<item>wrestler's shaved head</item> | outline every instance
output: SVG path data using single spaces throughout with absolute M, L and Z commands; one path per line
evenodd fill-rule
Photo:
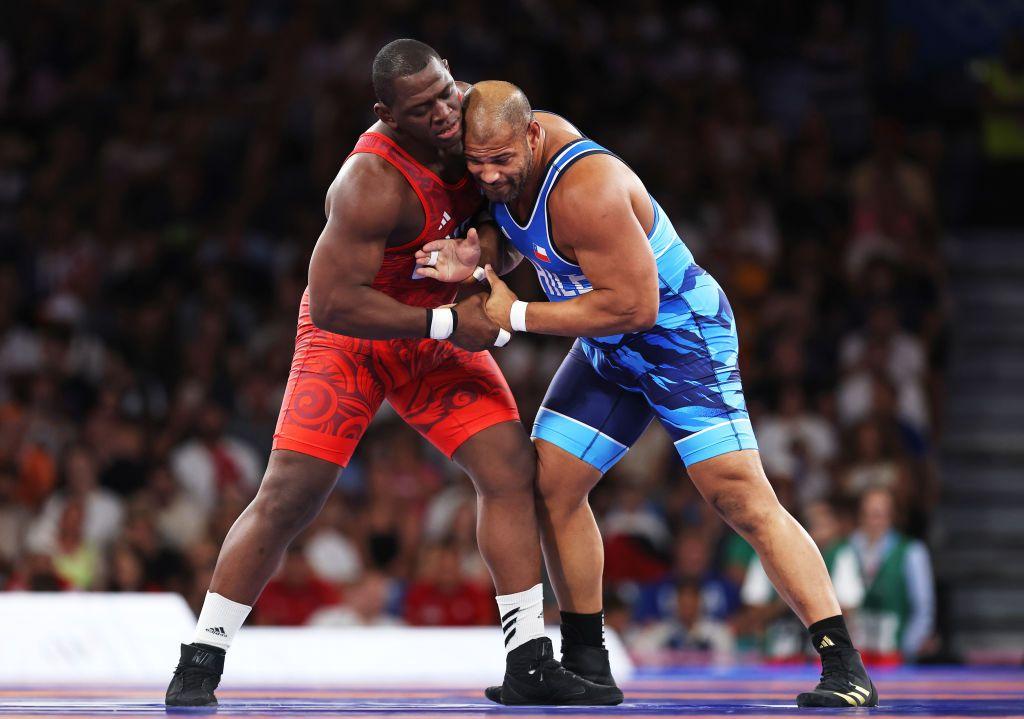
M 493 202 L 512 202 L 522 195 L 535 168 L 539 166 L 533 154 L 540 151 L 541 126 L 534 118 L 529 101 L 521 89 L 510 83 L 502 81 L 484 81 L 475 84 L 465 97 L 463 103 L 464 153 L 468 168 L 487 197 Z
M 482 81 L 474 85 L 467 94 L 464 100 L 464 121 L 466 130 L 477 142 L 486 142 L 501 137 L 516 137 L 525 132 L 533 117 L 529 101 L 521 89 L 512 83 L 501 81 Z

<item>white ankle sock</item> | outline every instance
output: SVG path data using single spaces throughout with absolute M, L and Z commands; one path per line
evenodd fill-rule
M 543 595 L 542 584 L 539 583 L 530 589 L 514 594 L 496 596 L 503 631 L 506 653 L 533 639 L 544 636 L 543 605 Z
M 207 592 L 197 625 L 196 633 L 193 639 L 193 643 L 200 643 L 214 646 L 227 650 L 241 626 L 250 612 L 252 607 L 235 602 L 216 593 Z

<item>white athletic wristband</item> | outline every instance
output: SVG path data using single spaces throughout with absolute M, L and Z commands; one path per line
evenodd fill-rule
M 438 308 L 432 310 L 431 321 L 429 335 L 430 339 L 441 340 L 449 338 L 452 334 L 454 330 L 455 324 L 454 314 L 451 308 Z
M 473 271 L 472 275 L 477 281 L 482 282 L 486 281 L 487 277 L 484 268 L 477 266 Z
M 499 330 L 497 338 L 495 341 L 494 346 L 499 348 L 504 346 L 512 339 L 512 334 L 504 329 L 499 327 Z
M 528 331 L 526 325 L 526 314 L 528 302 L 517 300 L 513 302 L 510 311 L 510 323 L 513 330 L 519 332 L 524 332 Z

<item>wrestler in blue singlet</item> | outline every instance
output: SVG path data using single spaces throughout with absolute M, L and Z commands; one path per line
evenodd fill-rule
M 694 259 L 660 206 L 652 197 L 655 219 L 648 238 L 656 261 L 660 288 L 660 305 L 656 323 L 650 330 L 622 335 L 578 339 L 553 379 L 535 421 L 533 436 L 552 443 L 604 472 L 616 464 L 656 415 L 669 433 L 686 466 L 732 451 L 757 448 L 745 403 L 737 364 L 738 342 L 731 306 L 719 285 Z M 534 266 L 549 301 L 557 302 L 588 292 L 593 288 L 580 266 L 562 256 L 550 238 L 547 200 L 562 173 L 575 161 L 595 153 L 613 154 L 590 139 L 581 138 L 564 146 L 549 162 L 533 211 L 524 227 L 517 224 L 503 203 L 493 203 L 492 213 L 504 234 Z

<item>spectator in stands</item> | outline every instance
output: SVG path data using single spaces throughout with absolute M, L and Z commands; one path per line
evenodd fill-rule
M 119 591 L 136 592 L 145 591 L 149 588 L 146 584 L 145 568 L 141 559 L 135 550 L 125 542 L 117 542 L 110 550 L 105 576 L 104 591 Z
M 305 624 L 319 609 L 340 604 L 343 596 L 339 588 L 315 574 L 307 559 L 301 542 L 295 542 L 287 551 L 278 571 L 268 584 L 253 609 L 254 623 L 271 625 L 294 626 Z
M 857 644 L 866 658 L 877 662 L 896 663 L 902 660 L 915 661 L 934 631 L 935 609 L 934 580 L 928 550 L 922 542 L 909 538 L 895 528 L 895 502 L 892 492 L 885 488 L 871 488 L 861 496 L 858 528 L 851 537 L 850 544 L 857 557 L 865 592 L 859 615 Z
M 52 453 L 28 435 L 29 417 L 25 407 L 18 402 L 12 402 L 0 407 L 0 460 L 16 467 L 18 480 L 15 492 L 16 498 L 35 511 L 51 495 L 57 480 L 57 463 Z M 28 380 L 24 376 L 16 380 L 15 385 Z
M 783 387 L 780 393 L 777 412 L 762 418 L 757 427 L 758 444 L 766 472 L 771 479 L 793 482 L 800 499 L 805 502 L 821 498 L 830 491 L 830 464 L 837 454 L 838 444 L 834 429 L 825 417 L 807 407 L 804 389 L 796 384 L 788 384 Z
M 185 594 L 188 590 L 188 585 L 191 575 L 185 556 L 171 544 L 162 539 L 158 526 L 158 512 L 145 494 L 138 494 L 133 497 L 126 510 L 126 517 L 120 539 L 136 553 L 144 568 L 145 584 L 150 589 L 164 591 L 175 591 Z
M 306 559 L 316 575 L 334 584 L 344 585 L 357 579 L 362 572 L 362 559 L 358 547 L 346 533 L 345 528 L 352 526 L 351 516 L 346 507 L 342 495 L 335 493 L 330 496 L 317 517 L 305 532 L 304 551 Z
M 213 401 L 207 401 L 201 407 L 196 418 L 196 436 L 179 445 L 171 454 L 170 460 L 173 471 L 178 481 L 195 501 L 208 513 L 214 508 L 219 493 L 230 485 L 245 494 L 254 494 L 260 478 L 260 463 L 253 449 L 226 434 L 227 409 Z
M 93 451 L 83 445 L 75 445 L 66 450 L 62 472 L 62 487 L 47 500 L 39 517 L 28 530 L 26 540 L 33 550 L 40 553 L 52 553 L 59 542 L 62 522 L 68 521 L 74 524 L 75 518 L 65 520 L 65 510 L 71 503 L 77 503 L 82 513 L 82 541 L 99 551 L 104 550 L 120 532 L 124 511 L 121 500 L 114 494 L 98 485 L 96 461 Z
M 492 592 L 479 584 L 466 580 L 461 570 L 458 548 L 452 540 L 447 540 L 423 547 L 418 564 L 418 575 L 407 588 L 405 599 L 404 619 L 409 625 L 424 626 L 490 625 L 496 620 Z
M 650 582 L 664 575 L 666 569 L 665 556 L 670 550 L 672 537 L 664 518 L 638 482 L 626 480 L 613 489 L 613 496 L 602 524 L 602 531 L 605 547 L 605 577 L 607 582 Z
M 734 642 L 731 630 L 726 623 L 707 614 L 703 608 L 701 584 L 694 580 L 680 580 L 675 587 L 675 611 L 666 619 L 650 624 L 629 637 L 631 648 L 641 655 L 649 654 L 657 651 L 677 653 L 695 650 L 703 663 L 705 656 L 709 656 L 713 664 L 727 664 L 734 659 Z
M 156 513 L 156 525 L 162 542 L 179 550 L 184 550 L 193 544 L 203 539 L 208 529 L 207 525 L 208 517 L 202 506 L 190 497 L 178 483 L 166 464 L 161 463 L 152 467 L 147 474 L 145 490 Z
M 854 167 L 850 178 L 852 206 L 853 241 L 847 255 L 847 270 L 855 276 L 874 254 L 886 257 L 906 258 L 918 238 L 931 232 L 936 223 L 935 205 L 930 179 L 921 166 L 907 157 L 903 149 L 904 137 L 903 128 L 892 118 L 878 118 L 874 124 L 874 145 L 871 155 Z
M 671 572 L 658 582 L 642 587 L 639 600 L 635 606 L 635 619 L 641 622 L 675 616 L 678 608 L 678 587 L 682 584 L 696 583 L 700 591 L 700 614 L 721 621 L 727 620 L 739 606 L 739 591 L 737 586 L 715 568 L 712 555 L 712 547 L 706 534 L 691 530 L 681 533 L 675 541 Z
M 856 498 L 869 488 L 885 488 L 898 497 L 909 499 L 912 492 L 910 475 L 897 437 L 882 433 L 881 428 L 870 421 L 863 421 L 849 432 L 848 447 L 838 478 L 838 489 L 848 498 Z
M 82 499 L 75 497 L 63 504 L 59 514 L 54 538 L 47 548 L 56 574 L 70 589 L 92 589 L 101 581 L 102 565 L 102 556 L 97 545 L 87 539 L 84 526 L 86 510 Z
M 920 341 L 900 328 L 895 310 L 891 305 L 882 305 L 871 310 L 866 330 L 848 335 L 842 345 L 842 362 L 847 374 L 839 388 L 839 411 L 841 421 L 849 426 L 871 414 L 874 408 L 873 384 L 876 378 L 886 378 L 898 388 L 897 409 L 899 418 L 921 434 L 927 431 L 930 417 L 924 388 L 926 380 L 926 355 Z
M 402 620 L 387 611 L 393 602 L 396 589 L 394 582 L 381 572 L 368 571 L 345 589 L 345 601 L 341 605 L 320 609 L 311 616 L 308 623 L 323 626 L 397 626 L 403 624 Z

